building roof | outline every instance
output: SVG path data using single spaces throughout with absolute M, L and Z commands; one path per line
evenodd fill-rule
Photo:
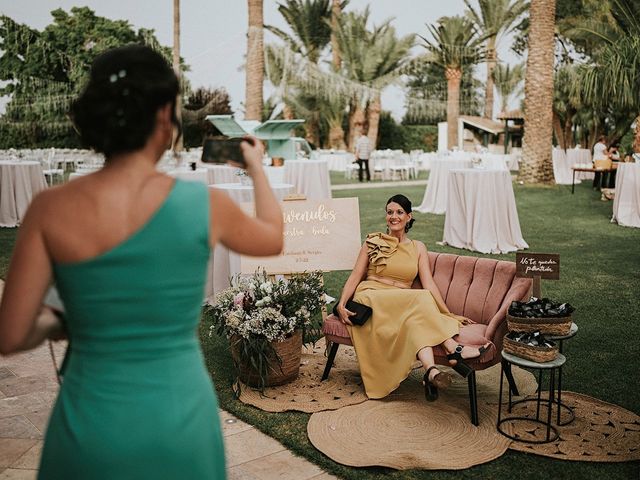
M 522 111 L 518 109 L 516 109 L 516 110 L 500 112 L 497 117 L 498 119 L 503 120 L 523 120 L 524 118 Z
M 459 117 L 462 122 L 484 131 L 491 133 L 495 135 L 499 134 L 504 132 L 504 125 L 500 123 L 483 117 L 463 115 Z

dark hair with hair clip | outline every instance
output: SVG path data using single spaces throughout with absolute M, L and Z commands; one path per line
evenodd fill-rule
M 412 205 L 410 200 L 405 196 L 401 194 L 397 194 L 389 198 L 385 206 L 388 206 L 391 202 L 396 203 L 400 205 L 406 213 L 412 213 Z M 413 217 L 407 223 L 405 227 L 405 232 L 412 228 L 412 226 L 415 221 Z
M 84 146 L 92 148 L 97 152 L 104 153 L 107 159 L 117 154 L 134 151 L 143 147 L 154 129 L 158 109 L 171 103 L 172 121 L 181 134 L 180 125 L 175 112 L 177 95 L 179 90 L 179 82 L 172 68 L 162 55 L 150 48 L 142 45 L 131 45 L 105 51 L 95 59 L 91 68 L 89 81 L 79 98 L 73 102 L 71 109 L 71 117 L 79 133 Z

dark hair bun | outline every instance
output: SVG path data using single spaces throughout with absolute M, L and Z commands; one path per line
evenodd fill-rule
M 115 154 L 133 151 L 143 147 L 154 128 L 158 109 L 170 102 L 174 107 L 179 88 L 178 80 L 170 65 L 159 53 L 148 47 L 140 45 L 129 45 L 104 52 L 95 59 L 92 66 L 88 83 L 79 98 L 72 104 L 71 115 L 84 145 L 104 154 L 108 158 Z M 177 123 L 174 110 L 173 121 Z

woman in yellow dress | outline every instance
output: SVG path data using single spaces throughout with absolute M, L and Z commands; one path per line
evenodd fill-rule
M 429 402 L 438 398 L 438 388 L 447 388 L 451 382 L 450 374 L 437 370 L 432 348 L 440 344 L 448 353 L 448 360 L 455 370 L 466 377 L 472 370 L 463 360 L 480 357 L 491 344 L 477 348 L 460 346 L 452 337 L 458 334 L 460 325 L 472 321 L 449 311 L 432 277 L 426 247 L 422 242 L 409 239 L 407 234 L 413 223 L 410 200 L 403 195 L 394 195 L 386 204 L 387 233 L 373 233 L 368 235 L 361 249 L 352 272 L 344 286 L 337 308 L 340 320 L 347 326 L 356 352 L 366 393 L 369 398 L 382 398 L 395 390 L 408 375 L 417 357 L 426 369 L 424 377 L 425 395 Z M 354 326 L 348 318 L 354 314 L 344 306 L 352 296 L 354 301 L 370 306 L 374 312 L 364 325 Z M 412 289 L 411 285 L 417 276 L 424 289 Z

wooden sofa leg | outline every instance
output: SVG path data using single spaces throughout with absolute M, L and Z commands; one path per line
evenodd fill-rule
M 503 361 L 502 363 L 504 372 L 508 382 L 512 395 L 519 396 L 519 392 L 514 378 L 512 372 L 511 367 L 511 363 Z
M 478 412 L 477 396 L 476 381 L 476 374 L 475 370 L 467 377 L 468 381 L 468 385 L 470 405 L 470 411 L 471 421 L 473 425 L 477 426 L 479 425 Z
M 326 380 L 328 377 L 331 369 L 340 344 L 333 341 L 328 357 L 327 361 L 321 380 L 322 381 Z

